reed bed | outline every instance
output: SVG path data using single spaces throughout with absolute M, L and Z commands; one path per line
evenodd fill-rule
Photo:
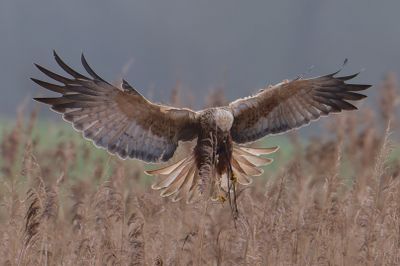
M 51 141 L 39 130 L 41 121 L 37 122 L 37 112 L 33 111 L 29 117 L 25 116 L 25 109 L 21 107 L 14 122 L 3 129 L 0 146 L 1 185 L 0 190 L 0 264 L 5 265 L 400 265 L 400 157 L 398 153 L 398 119 L 396 107 L 399 101 L 399 89 L 394 74 L 389 74 L 381 84 L 375 87 L 380 104 L 376 109 L 367 108 L 370 103 L 363 103 L 358 112 L 347 113 L 321 120 L 323 127 L 316 137 L 304 142 L 295 132 L 288 135 L 292 154 L 289 159 L 276 158 L 277 170 L 266 167 L 264 176 L 255 179 L 249 188 L 240 188 L 238 199 L 239 218 L 234 222 L 228 203 L 202 202 L 188 205 L 183 202 L 173 203 L 150 189 L 151 179 L 142 173 L 147 166 L 137 161 L 121 161 L 103 151 L 99 151 L 69 130 L 60 130 Z M 208 98 L 206 106 L 223 104 L 226 100 L 222 88 L 217 88 Z M 171 98 L 172 104 L 181 105 L 180 90 L 176 87 Z M 189 143 L 176 156 L 182 156 Z

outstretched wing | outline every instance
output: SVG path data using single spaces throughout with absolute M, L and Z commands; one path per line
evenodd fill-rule
M 61 97 L 49 98 L 34 98 L 38 101 L 50 105 L 52 110 L 61 113 L 64 119 L 72 124 L 75 129 L 83 133 L 84 137 L 90 139 L 97 146 L 107 149 L 110 153 L 118 155 L 122 158 L 136 158 L 148 162 L 166 161 L 172 157 L 180 140 L 190 140 L 196 137 L 197 122 L 195 112 L 188 109 L 179 109 L 151 103 L 124 80 L 121 89 L 112 85 L 101 78 L 91 69 L 82 54 L 81 60 L 84 67 L 91 77 L 91 79 L 77 72 L 65 64 L 54 51 L 55 59 L 59 66 L 73 78 L 68 78 L 54 73 L 38 65 L 38 69 L 46 75 L 63 85 L 49 83 L 32 78 L 35 83 L 47 89 L 61 94 Z
M 231 130 L 231 134 L 234 141 L 238 143 L 244 143 L 254 141 L 269 134 L 275 134 L 287 131 L 291 129 L 297 128 L 330 113 L 340 112 L 343 110 L 353 110 L 357 108 L 347 101 L 356 101 L 364 98 L 367 96 L 355 92 L 366 90 L 371 85 L 349 84 L 344 82 L 355 77 L 359 74 L 341 77 L 334 77 L 338 72 L 335 73 L 315 78 L 307 79 L 298 79 L 287 82 L 283 82 L 261 91 L 254 96 L 234 101 L 230 104 L 234 117 L 234 122 Z

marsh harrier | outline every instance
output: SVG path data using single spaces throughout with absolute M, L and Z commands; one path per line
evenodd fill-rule
M 268 164 L 273 160 L 260 156 L 275 152 L 278 148 L 250 148 L 243 145 L 268 135 L 282 133 L 306 125 L 322 116 L 347 110 L 358 109 L 348 101 L 359 101 L 367 96 L 357 92 L 368 89 L 371 85 L 349 84 L 345 82 L 359 75 L 337 76 L 339 71 L 328 75 L 307 79 L 299 78 L 277 84 L 261 90 L 252 96 L 237 100 L 226 106 L 212 108 L 196 111 L 184 108 L 178 108 L 152 103 L 124 80 L 120 86 L 115 86 L 107 82 L 94 72 L 82 54 L 81 61 L 89 76 L 78 73 L 62 61 L 54 51 L 55 62 L 70 76 L 66 77 L 52 72 L 41 66 L 36 65 L 38 69 L 57 83 L 50 83 L 32 78 L 35 83 L 51 91 L 61 94 L 61 96 L 52 98 L 35 98 L 35 100 L 49 105 L 86 138 L 90 140 L 97 146 L 105 149 L 123 159 L 130 158 L 153 163 L 167 162 L 172 157 L 180 142 L 195 140 L 197 144 L 185 158 L 170 165 L 146 173 L 159 176 L 152 188 L 162 190 L 161 196 L 171 196 L 174 201 L 184 198 L 190 201 L 201 195 L 213 198 L 232 198 L 238 184 L 247 185 L 252 181 L 251 177 L 263 174 L 260 166 Z

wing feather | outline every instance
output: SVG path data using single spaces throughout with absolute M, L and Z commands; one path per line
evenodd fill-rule
M 180 140 L 184 141 L 194 139 L 197 135 L 198 122 L 196 113 L 188 109 L 181 109 L 155 104 L 150 102 L 124 81 L 122 88 L 117 88 L 100 77 L 88 64 L 83 54 L 81 60 L 83 66 L 91 78 L 79 73 L 70 67 L 54 52 L 54 57 L 57 63 L 71 78 L 57 74 L 39 65 L 36 65 L 40 71 L 50 78 L 63 85 L 60 85 L 32 78 L 35 83 L 48 90 L 62 94 L 58 97 L 34 98 L 38 101 L 50 105 L 53 110 L 62 114 L 64 119 L 72 124 L 76 130 L 82 132 L 83 136 L 91 140 L 96 146 L 107 149 L 111 154 L 116 154 L 122 158 L 134 158 L 143 160 L 147 162 L 157 162 L 169 160 L 173 155 Z
M 351 75 L 339 77 L 334 77 L 338 72 L 319 77 L 308 79 L 297 79 L 292 81 L 280 83 L 267 89 L 262 90 L 253 96 L 237 100 L 229 104 L 234 116 L 234 122 L 230 132 L 234 142 L 241 143 L 251 142 L 269 134 L 275 134 L 284 132 L 304 125 L 323 116 L 345 110 L 355 110 L 358 108 L 348 101 L 359 101 L 367 96 L 357 92 L 368 89 L 371 85 L 355 84 L 348 84 L 344 82 L 357 76 L 359 73 Z

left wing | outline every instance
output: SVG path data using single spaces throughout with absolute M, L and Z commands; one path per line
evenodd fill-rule
M 284 132 L 307 124 L 311 121 L 318 119 L 319 117 L 344 110 L 353 110 L 357 108 L 347 101 L 356 101 L 364 98 L 367 96 L 355 92 L 366 90 L 371 85 L 349 84 L 344 82 L 355 77 L 359 74 L 341 77 L 334 77 L 338 72 L 335 73 L 315 78 L 307 79 L 298 79 L 291 81 L 283 82 L 261 91 L 255 95 L 247 98 L 237 100 L 229 104 L 234 116 L 234 121 L 231 131 L 231 135 L 234 141 L 238 143 L 252 142 L 269 134 L 275 134 Z
M 87 77 L 77 72 L 65 64 L 54 51 L 54 58 L 61 68 L 72 77 L 65 77 L 52 72 L 36 64 L 40 71 L 59 84 L 50 83 L 35 79 L 31 79 L 37 84 L 51 91 L 61 94 L 61 97 L 47 98 L 36 98 L 37 101 L 50 105 L 53 110 L 61 114 L 65 120 L 71 123 L 76 130 L 82 132 L 85 138 L 90 139 L 96 146 L 107 149 L 110 153 L 118 155 L 122 158 L 136 158 L 148 162 L 155 162 L 166 161 L 172 157 L 180 140 L 184 141 L 194 139 L 197 135 L 197 120 L 195 111 L 187 109 L 175 108 L 152 103 L 139 93 L 124 80 L 122 88 L 118 88 L 105 81 L 92 70 L 82 55 L 82 64 L 91 77 Z

